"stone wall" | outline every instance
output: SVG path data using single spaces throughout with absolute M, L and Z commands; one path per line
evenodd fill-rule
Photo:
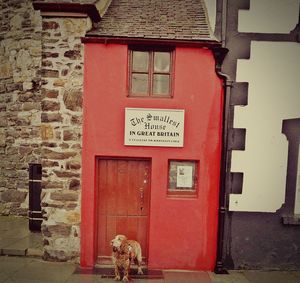
M 81 180 L 81 143 L 82 121 L 83 65 L 83 46 L 80 39 L 90 27 L 90 20 L 86 18 L 54 17 L 41 17 L 40 11 L 34 11 L 32 1 L 24 1 L 18 0 L 8 1 L 0 0 L 1 18 L 0 41 L 0 201 L 0 215 L 27 215 L 28 207 L 28 163 L 42 163 L 42 199 L 41 203 L 43 215 L 42 232 L 44 243 L 44 259 L 65 261 L 74 259 L 78 259 L 80 251 L 80 204 Z
M 44 238 L 45 249 L 44 258 L 52 260 L 67 260 L 78 258 L 80 249 L 80 203 L 81 153 L 82 111 L 83 76 L 83 46 L 80 41 L 89 26 L 89 20 L 85 18 L 51 18 L 43 17 L 42 28 L 42 55 L 41 120 L 42 146 L 41 155 L 43 172 L 42 187 L 44 196 L 42 200 L 42 208 L 44 212 L 44 221 L 42 225 L 42 231 Z
M 28 207 L 28 163 L 40 163 L 41 159 L 41 148 L 40 129 L 41 117 L 40 113 L 41 109 L 40 76 L 41 54 L 41 18 L 38 12 L 33 10 L 31 1 L 25 0 L 16 0 L 10 1 L 0 0 L 0 107 L 0 214 L 5 215 L 11 214 L 16 215 L 27 215 Z

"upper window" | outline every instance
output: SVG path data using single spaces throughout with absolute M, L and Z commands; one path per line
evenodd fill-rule
M 161 50 L 157 51 L 149 50 L 139 50 L 134 49 L 130 50 L 129 73 L 129 96 L 139 96 L 162 97 L 170 97 L 172 92 L 172 51 L 168 50 Z

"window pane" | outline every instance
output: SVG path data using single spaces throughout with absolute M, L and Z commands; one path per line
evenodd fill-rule
M 154 75 L 153 80 L 153 94 L 169 94 L 169 75 Z
M 133 52 L 133 63 L 132 65 L 133 71 L 140 72 L 148 72 L 148 68 L 149 54 L 148 52 L 134 51 Z
M 169 72 L 170 70 L 170 53 L 168 52 L 155 52 L 154 57 L 154 72 Z
M 132 85 L 131 87 L 132 93 L 139 94 L 147 94 L 148 90 L 148 75 L 146 74 L 132 74 Z

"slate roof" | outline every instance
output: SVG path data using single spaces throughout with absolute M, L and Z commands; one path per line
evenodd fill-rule
M 96 0 L 33 0 L 34 4 L 35 2 L 42 3 L 56 3 L 61 4 L 68 3 L 85 4 L 94 4 L 98 1 Z
M 204 0 L 113 0 L 101 20 L 93 29 L 86 34 L 87 36 L 110 37 L 123 37 L 136 38 L 159 39 L 188 40 L 195 40 L 216 41 L 210 29 Z

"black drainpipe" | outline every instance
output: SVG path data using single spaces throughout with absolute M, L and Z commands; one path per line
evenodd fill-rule
M 227 185 L 229 184 L 230 170 L 230 155 L 228 151 L 228 130 L 230 126 L 230 103 L 231 91 L 233 84 L 233 82 L 227 74 L 222 73 L 221 68 L 225 57 L 229 51 L 226 47 L 227 12 L 228 0 L 217 0 L 216 25 L 215 35 L 220 41 L 223 46 L 212 50 L 213 51 L 216 63 L 216 73 L 223 81 L 224 101 L 222 127 L 222 148 L 221 161 L 220 176 L 219 199 L 219 210 L 217 248 L 216 262 L 214 272 L 220 274 L 226 274 L 228 273 L 224 266 L 224 254 L 226 241 L 228 241 L 225 228 L 228 204 L 227 196 L 228 192 Z
M 228 52 L 228 49 L 223 47 L 217 47 L 212 49 L 215 58 L 216 64 L 216 72 L 219 77 L 223 80 L 224 100 L 223 112 L 222 127 L 222 149 L 221 160 L 220 177 L 219 200 L 219 210 L 218 229 L 217 250 L 217 254 L 215 268 L 215 273 L 221 274 L 228 273 L 224 267 L 224 260 L 223 255 L 225 235 L 224 235 L 226 211 L 228 206 L 227 201 L 227 197 L 226 186 L 229 175 L 228 164 L 228 130 L 229 122 L 230 104 L 230 100 L 231 90 L 233 82 L 228 75 L 221 72 L 221 66 L 225 57 Z

